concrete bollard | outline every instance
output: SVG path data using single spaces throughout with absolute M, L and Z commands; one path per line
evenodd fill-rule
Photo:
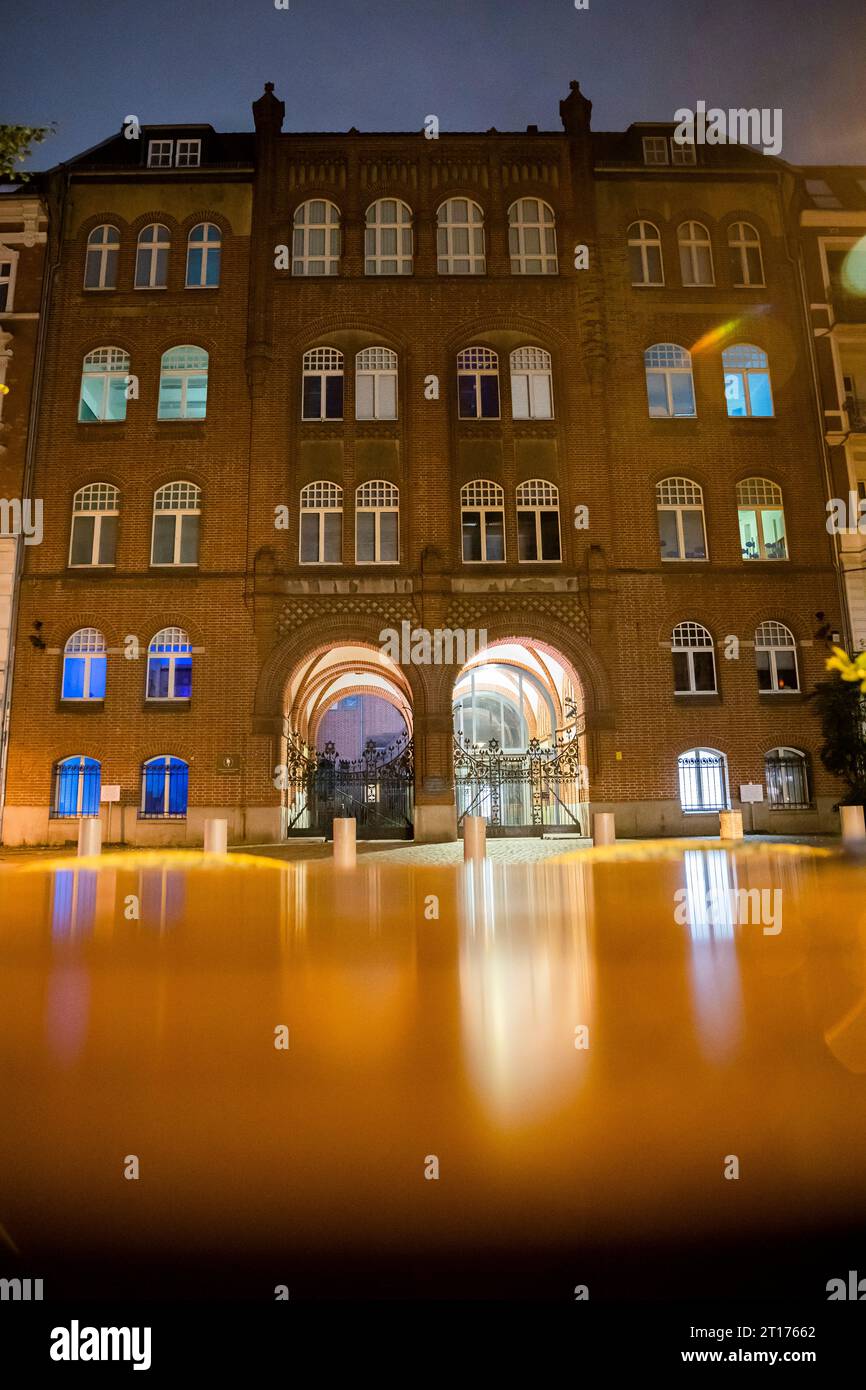
M 866 841 L 866 823 L 864 823 L 864 807 L 860 805 L 842 805 L 840 809 L 843 844 L 847 846 L 862 846 Z
M 610 845 L 616 843 L 615 815 L 612 811 L 604 813 L 595 813 L 592 818 L 593 836 L 593 846 Z
M 352 817 L 334 817 L 333 822 L 333 859 L 335 868 L 354 868 L 356 864 L 356 819 Z
M 483 860 L 486 856 L 486 822 L 485 817 L 466 815 L 463 822 L 464 830 L 464 862 Z
M 102 844 L 102 829 L 101 820 L 97 817 L 81 818 L 79 822 L 78 845 L 77 856 L 82 857 L 101 854 Z
M 720 811 L 720 839 L 725 840 L 736 840 L 744 838 L 742 813 L 734 811 Z
M 227 853 L 227 820 L 218 818 L 206 818 L 204 822 L 204 850 L 208 853 L 223 854 Z

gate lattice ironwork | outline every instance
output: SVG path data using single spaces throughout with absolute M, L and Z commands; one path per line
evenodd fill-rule
M 466 814 L 485 816 L 488 834 L 493 836 L 512 834 L 542 835 L 546 830 L 559 829 L 579 835 L 588 835 L 587 775 L 580 754 L 580 740 L 575 736 L 555 739 L 543 745 L 536 737 L 530 740 L 526 751 L 505 752 L 495 738 L 485 745 L 473 745 L 454 736 L 454 759 L 458 827 Z
M 308 745 L 291 729 L 286 735 L 286 784 L 284 794 L 284 832 L 286 836 L 331 835 L 333 817 L 355 817 L 357 837 L 369 839 L 411 839 L 413 834 L 414 788 L 414 746 L 411 738 L 396 741 L 386 747 L 377 747 L 373 740 L 368 740 L 361 757 L 354 759 L 343 759 L 331 741 L 319 750 Z

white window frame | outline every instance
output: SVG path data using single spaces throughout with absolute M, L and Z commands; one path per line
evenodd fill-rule
M 344 354 L 339 349 L 323 346 L 310 349 L 304 353 L 302 361 L 302 386 L 301 417 L 303 422 L 327 421 L 336 422 L 343 419 L 345 415 L 345 367 Z M 343 381 L 342 412 L 339 417 L 327 415 L 327 393 L 326 380 L 331 377 L 340 377 Z M 305 415 L 305 399 L 304 380 L 308 377 L 319 377 L 321 381 L 319 415 Z
M 157 419 L 177 424 L 187 420 L 197 424 L 206 418 L 207 406 L 207 389 L 205 393 L 205 413 L 201 415 L 187 415 L 189 384 L 195 378 L 203 377 L 207 388 L 209 375 L 209 352 L 195 344 L 179 344 L 163 353 L 160 364 L 160 373 L 157 403 Z M 181 382 L 180 413 L 176 415 L 164 415 L 160 413 L 163 380 L 165 376 L 179 377 Z M 188 354 L 183 365 L 175 366 L 165 360 L 178 353 Z M 195 359 L 189 354 L 199 354 L 198 366 Z
M 99 773 L 99 780 L 101 788 L 102 764 L 100 760 L 92 758 L 88 755 L 71 755 L 58 759 L 54 766 L 54 780 L 55 784 L 52 808 L 52 815 L 58 818 L 69 819 L 82 818 L 83 793 L 85 784 L 84 777 L 87 762 L 95 763 Z M 77 800 L 76 811 L 70 815 L 61 814 L 58 803 L 59 799 L 61 778 L 60 769 L 78 761 Z
M 685 621 L 676 625 L 672 631 L 671 646 L 671 654 L 685 654 L 687 659 L 689 690 L 678 689 L 675 681 L 674 690 L 675 695 L 718 695 L 718 673 L 715 652 L 715 645 L 709 631 L 702 625 L 693 621 Z M 712 689 L 706 690 L 698 689 L 694 663 L 694 651 L 710 652 L 712 656 L 713 680 Z
M 549 564 L 562 563 L 562 542 L 560 518 L 559 491 L 557 486 L 545 479 L 533 478 L 522 483 L 516 488 L 515 497 L 516 510 L 518 514 L 518 560 L 520 564 Z M 533 513 L 535 526 L 535 540 L 537 555 L 535 559 L 521 557 L 519 553 L 519 515 L 522 511 Z M 543 537 L 541 519 L 543 513 L 555 513 L 557 521 L 557 543 L 559 554 L 554 557 L 545 557 L 542 553 L 543 548 L 542 541 Z
M 325 480 L 317 480 L 302 487 L 300 494 L 300 516 L 311 515 L 318 515 L 318 527 L 317 560 L 307 560 L 303 559 L 303 523 L 299 521 L 298 547 L 299 565 L 325 565 L 342 564 L 343 490 L 338 484 Z M 324 559 L 325 545 L 325 516 L 339 514 L 340 522 L 340 554 L 337 560 Z
M 455 196 L 442 203 L 437 210 L 437 273 L 441 275 L 486 275 L 486 238 L 484 212 L 480 205 L 470 198 Z M 466 232 L 467 251 L 457 250 L 454 245 L 459 232 Z M 466 204 L 466 217 L 458 216 L 455 210 L 457 204 Z M 473 209 L 479 215 L 473 218 Z
M 187 704 L 192 696 L 180 696 L 175 693 L 177 657 L 192 657 L 193 649 L 188 633 L 184 630 L 177 627 L 166 627 L 155 633 L 148 643 L 145 677 L 145 701 L 153 704 L 180 703 Z M 151 658 L 155 658 L 161 661 L 168 660 L 169 671 L 168 684 L 168 694 L 164 696 L 153 696 L 149 694 L 150 681 L 149 677 Z
M 728 414 L 728 419 L 775 419 L 775 403 L 770 372 L 768 354 L 754 344 L 738 343 L 723 349 L 722 362 L 726 407 L 729 399 L 728 392 L 728 377 L 740 377 L 743 398 L 746 404 L 746 414 L 742 416 Z M 772 409 L 770 415 L 753 416 L 750 383 L 750 375 L 754 373 L 759 373 L 766 376 Z M 731 364 L 732 354 L 739 354 L 738 358 Z
M 355 420 L 389 421 L 398 419 L 398 354 L 390 348 L 379 346 L 362 349 L 355 356 Z M 359 382 L 361 377 L 370 378 L 372 385 L 373 411 L 372 415 L 361 415 L 359 411 L 360 399 Z M 393 395 L 394 409 L 391 415 L 382 413 L 383 407 L 382 402 L 383 386 L 386 381 L 393 381 Z
M 163 819 L 182 820 L 187 818 L 189 807 L 189 777 L 190 765 L 186 760 L 173 755 L 156 755 L 141 763 L 141 793 L 139 807 L 139 817 L 146 820 L 157 821 Z M 183 813 L 179 814 L 170 812 L 171 770 L 173 761 L 182 764 L 187 770 L 187 804 Z M 161 814 L 146 813 L 147 770 L 160 763 L 163 765 L 163 809 Z
M 702 486 L 683 476 L 669 476 L 659 481 L 656 486 L 656 513 L 674 512 L 676 520 L 678 554 L 674 556 L 660 556 L 662 563 L 703 563 L 709 560 L 706 520 Z M 705 554 L 702 558 L 686 556 L 685 531 L 683 517 L 684 512 L 700 512 Z M 661 547 L 661 533 L 659 528 L 659 544 Z
M 767 805 L 770 810 L 805 809 L 812 805 L 812 790 L 810 780 L 809 758 L 803 750 L 787 746 L 778 746 L 767 751 L 764 756 L 764 782 L 767 792 Z M 772 794 L 773 789 L 767 768 L 775 762 L 799 763 L 805 795 L 802 801 L 793 801 L 783 795 L 780 799 L 775 799 Z M 781 754 L 780 758 L 773 757 Z
M 632 287 L 663 287 L 665 283 L 664 272 L 664 261 L 660 234 L 656 225 L 645 219 L 639 219 L 628 227 L 628 248 L 638 247 L 640 251 L 642 271 L 642 280 L 631 279 Z M 658 252 L 660 279 L 656 280 L 650 278 L 649 255 L 649 248 L 656 248 Z M 646 235 L 650 229 L 654 235 Z M 635 227 L 637 231 L 637 236 L 633 235 Z
M 695 220 L 687 220 L 677 227 L 677 238 L 680 263 L 681 280 L 684 288 L 704 288 L 715 287 L 715 276 L 712 243 L 709 230 L 705 225 Z M 709 263 L 709 279 L 700 279 L 700 251 L 706 252 Z
M 649 414 L 650 418 L 665 419 L 693 419 L 697 417 L 697 407 L 691 356 L 689 351 L 674 343 L 655 343 L 645 350 L 644 359 Z M 691 379 L 693 409 L 690 414 L 675 414 L 673 408 L 673 392 L 672 383 L 674 376 L 687 376 Z M 664 380 L 668 410 L 662 414 L 653 412 L 649 398 L 649 372 L 662 376 Z M 685 361 L 678 360 L 664 361 L 665 350 L 673 350 L 674 353 L 681 354 Z M 648 361 L 652 353 L 661 354 L 658 361 Z M 667 352 L 668 358 L 672 354 Z
M 88 235 L 85 250 L 85 272 L 83 288 L 86 293 L 117 290 L 117 274 L 120 246 L 120 230 L 113 224 L 101 224 L 91 229 Z M 94 285 L 87 285 L 88 272 L 92 256 L 98 263 L 98 283 Z M 113 283 L 108 283 L 108 268 L 112 254 L 114 254 L 114 272 Z M 103 239 L 97 243 L 92 240 L 99 233 L 103 233 Z
M 411 208 L 399 198 L 380 198 L 367 208 L 365 219 L 365 274 L 370 276 L 385 275 L 411 275 L 413 271 L 414 250 L 413 217 Z M 385 232 L 394 232 L 396 248 L 395 254 L 386 253 L 382 248 Z M 383 214 L 387 204 L 394 204 L 394 219 L 386 220 Z
M 134 280 L 134 289 L 143 290 L 166 289 L 168 282 L 168 263 L 171 250 L 171 233 L 164 223 L 148 224 L 140 230 L 136 242 L 136 254 Z M 146 284 L 139 281 L 139 258 L 143 252 L 148 255 L 149 262 Z M 160 251 L 165 251 L 165 283 L 161 284 L 157 283 Z M 151 233 L 150 240 L 145 240 L 146 233 Z
M 515 200 L 508 209 L 508 232 L 511 275 L 545 275 L 558 274 L 558 264 L 555 211 L 545 200 L 535 197 L 526 197 Z M 539 252 L 526 250 L 527 233 L 538 233 Z M 539 269 L 528 269 L 535 262 L 539 263 Z
M 215 223 L 207 221 L 195 225 L 190 231 L 187 240 L 187 250 L 185 280 L 185 288 L 196 288 L 213 289 L 219 286 L 221 264 L 222 238 L 221 228 Z M 197 282 L 190 279 L 189 269 L 190 263 L 190 251 L 198 250 L 202 251 L 201 264 L 201 279 Z M 216 285 L 208 285 L 207 278 L 208 261 L 211 254 L 216 256 L 218 269 Z M 207 231 L 212 228 L 218 233 L 216 241 L 207 239 Z M 201 236 L 194 236 L 200 232 Z
M 148 155 L 147 168 L 169 168 L 173 167 L 174 145 L 174 139 L 156 138 L 148 140 Z
M 702 795 L 700 804 L 686 804 L 683 795 L 684 787 L 683 770 L 683 761 L 696 754 L 699 761 L 702 755 L 707 755 L 717 762 L 721 792 L 724 810 L 730 808 L 730 795 L 728 761 L 727 756 L 718 749 L 701 746 L 688 749 L 678 757 L 678 791 L 681 809 L 684 815 L 700 814 L 705 815 L 716 814 L 720 808 L 714 804 L 705 804 Z M 702 794 L 704 777 L 700 769 L 696 769 L 695 780 Z
M 104 517 L 119 518 L 119 489 L 113 484 L 98 482 L 85 485 L 74 493 L 69 549 L 68 568 L 114 568 L 116 562 L 104 563 L 97 560 L 100 551 L 102 522 Z M 94 517 L 94 526 L 90 561 L 85 564 L 75 563 L 72 558 L 73 554 L 75 525 L 76 517 Z
M 95 701 L 100 704 L 105 697 L 90 695 L 92 658 L 98 657 L 107 661 L 107 649 L 104 635 L 94 627 L 80 628 L 71 634 L 64 646 L 61 679 L 61 699 L 66 703 L 86 704 Z M 84 659 L 84 675 L 83 686 L 86 693 L 81 696 L 69 696 L 64 693 L 67 655 Z
M 759 624 L 755 631 L 756 675 L 757 673 L 757 652 L 765 652 L 769 654 L 769 665 L 772 685 L 769 690 L 759 690 L 759 694 L 769 696 L 783 696 L 802 693 L 796 640 L 793 633 L 786 625 L 775 620 L 765 620 Z M 796 686 L 779 688 L 777 657 L 778 652 L 793 653 Z
M 293 220 L 292 247 L 292 275 L 311 277 L 338 275 L 342 249 L 341 209 L 327 198 L 306 199 L 295 210 Z M 311 233 L 321 232 L 325 251 L 314 254 L 310 251 Z M 322 204 L 323 210 L 322 220 L 311 221 L 309 211 L 317 204 Z
M 116 420 L 112 420 L 107 417 L 106 410 L 109 398 L 110 383 L 119 377 L 126 378 L 130 370 L 130 356 L 125 350 L 109 345 L 91 350 L 83 359 L 79 397 L 78 422 L 85 424 L 99 423 L 120 424 L 126 417 L 126 412 Z M 80 412 L 85 378 L 102 380 L 101 405 L 97 421 L 81 421 Z
M 384 565 L 399 564 L 400 551 L 399 490 L 395 484 L 383 479 L 373 479 L 357 487 L 355 495 L 355 564 Z M 363 513 L 371 513 L 375 516 L 374 529 L 374 558 L 370 560 L 361 560 L 358 556 L 358 518 Z M 396 532 L 396 556 L 391 559 L 382 559 L 381 517 L 387 513 L 394 513 L 397 519 Z
M 507 560 L 507 538 L 505 522 L 505 499 L 504 488 L 490 479 L 473 479 L 462 486 L 460 498 L 461 544 L 461 558 L 463 564 L 505 564 Z M 478 512 L 482 556 L 477 560 L 467 559 L 463 547 L 463 517 L 466 512 Z M 503 554 L 500 560 L 488 558 L 487 549 L 486 515 L 487 511 L 498 511 L 502 517 L 502 530 Z
M 728 230 L 728 241 L 729 253 L 736 251 L 739 264 L 739 276 L 733 280 L 734 287 L 739 288 L 765 287 L 766 283 L 761 238 L 759 232 L 752 224 L 743 221 L 739 221 L 731 224 Z M 760 280 L 750 279 L 748 248 L 757 249 L 758 259 L 760 267 Z
M 499 356 L 493 349 L 479 345 L 474 345 L 459 351 L 457 359 L 458 418 L 462 420 L 488 420 L 501 418 L 501 386 L 499 382 Z M 498 410 L 495 416 L 482 414 L 482 403 L 481 378 L 485 376 L 496 377 L 497 383 Z M 461 414 L 460 377 L 475 376 L 475 394 L 476 412 L 473 416 Z
M 651 136 L 645 135 L 642 139 L 643 159 L 644 165 L 650 167 L 659 167 L 668 166 L 670 162 L 670 150 L 668 136 L 658 135 Z M 658 154 L 664 157 L 657 158 Z
M 162 486 L 155 491 L 153 500 L 151 550 L 150 563 L 152 567 L 164 569 L 177 568 L 196 569 L 199 563 L 198 550 L 201 543 L 199 530 L 196 561 L 181 561 L 183 518 L 189 516 L 201 516 L 201 489 L 195 484 L 187 480 L 176 480 Z M 175 518 L 173 556 L 171 561 L 155 561 L 155 547 L 156 517 L 170 515 Z
M 693 139 L 680 144 L 672 135 L 670 138 L 671 166 L 695 166 L 697 162 L 696 157 L 696 147 Z
M 509 357 L 512 413 L 512 419 L 554 419 L 554 404 L 551 354 L 545 349 L 532 346 L 525 346 L 512 350 Z M 525 379 L 527 414 L 519 414 L 515 408 L 515 378 Z M 545 403 L 538 400 L 538 386 L 542 380 L 546 383 L 548 409 L 547 414 L 538 408 Z
M 776 563 L 790 558 L 783 492 L 779 485 L 763 477 L 756 476 L 743 479 L 736 485 L 736 500 L 738 512 L 738 534 L 739 532 L 739 511 L 744 510 L 756 512 L 758 554 L 754 557 L 741 556 L 747 564 L 753 560 L 760 560 L 772 563 Z M 767 554 L 761 513 L 765 510 L 781 512 L 782 516 L 785 551 L 784 557 L 772 557 Z
M 201 138 L 180 137 L 176 140 L 174 164 L 178 168 L 195 168 L 201 166 Z
M 9 248 L 0 241 L 0 291 L 5 287 L 5 305 L 0 304 L 0 316 L 14 312 L 14 300 L 17 272 L 18 252 Z M 8 272 L 4 272 L 3 266 L 9 266 Z

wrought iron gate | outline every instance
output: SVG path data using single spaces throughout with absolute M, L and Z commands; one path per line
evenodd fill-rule
M 333 817 L 346 816 L 355 817 L 357 838 L 376 839 L 411 839 L 413 834 L 414 789 L 414 761 L 412 739 L 399 741 L 385 748 L 379 748 L 369 739 L 360 758 L 350 760 L 342 758 L 332 742 L 320 750 L 307 746 L 293 730 L 286 733 L 286 772 L 284 792 L 284 835 L 289 836 L 331 836 Z
M 539 835 L 554 829 L 581 835 L 588 835 L 587 774 L 580 756 L 579 738 L 557 739 L 551 744 L 542 745 L 538 739 L 531 739 L 526 752 L 504 752 L 495 738 L 486 745 L 472 745 L 455 737 L 454 758 L 458 826 L 467 814 L 485 816 L 489 835 Z

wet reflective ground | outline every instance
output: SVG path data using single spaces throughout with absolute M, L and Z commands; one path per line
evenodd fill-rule
M 39 864 L 0 870 L 0 1053 L 3 1093 L 0 1139 L 0 1264 L 75 1292 L 261 1298 L 286 1283 L 293 1297 L 572 1297 L 575 1284 L 589 1284 L 593 1297 L 825 1296 L 826 1280 L 866 1263 L 866 869 L 814 850 L 759 848 L 598 853 L 538 864 L 444 868 L 368 865 L 340 874 L 324 863 L 288 865 L 241 856 L 216 866 L 195 855 L 104 856 L 98 869 Z M 123 1176 L 130 1155 L 141 1165 L 138 1181 Z M 288 1028 L 288 1048 L 274 1047 L 279 1028 Z

